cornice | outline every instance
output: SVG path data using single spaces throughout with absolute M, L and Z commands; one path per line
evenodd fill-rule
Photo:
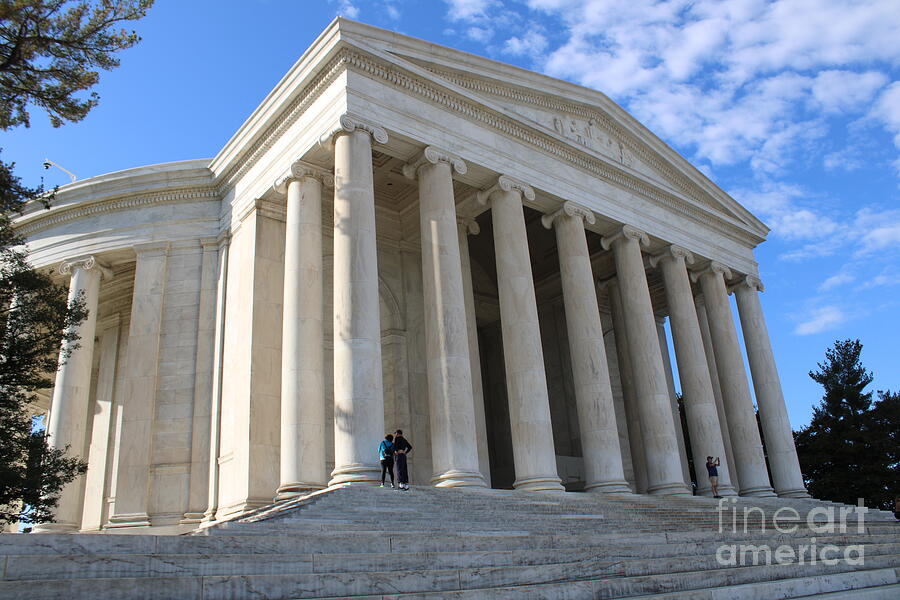
M 642 180 L 583 149 L 577 149 L 551 135 L 484 106 L 439 84 L 402 70 L 400 66 L 377 58 L 358 49 L 346 47 L 339 50 L 314 78 L 247 149 L 216 179 L 221 196 L 254 165 L 303 114 L 310 105 L 347 69 L 379 79 L 517 139 L 593 174 L 618 187 L 665 206 L 698 222 L 711 222 L 739 239 L 761 241 L 762 237 L 730 221 L 703 199 L 701 193 L 684 193 L 694 204 Z M 511 98 L 518 97 L 541 106 L 553 107 L 553 101 L 566 110 L 593 118 L 607 125 L 615 135 L 630 141 L 629 148 L 652 166 L 663 163 L 651 156 L 649 149 L 634 143 L 634 138 L 616 125 L 605 113 L 554 99 L 545 99 L 537 94 L 529 94 L 484 81 L 483 86 L 495 85 L 493 93 Z M 447 77 L 449 82 L 465 89 L 477 89 L 474 78 L 469 83 L 457 75 L 449 75 L 435 71 L 436 77 Z M 662 165 L 659 171 L 675 180 L 687 178 Z
M 197 188 L 182 188 L 167 190 L 163 192 L 150 192 L 128 197 L 115 197 L 86 205 L 78 204 L 52 209 L 43 215 L 38 216 L 29 222 L 17 227 L 18 232 L 25 237 L 40 231 L 60 224 L 87 217 L 147 206 L 156 205 L 175 204 L 200 200 L 217 200 L 219 196 L 216 189 L 205 186 Z
M 688 177 L 673 168 L 643 141 L 621 126 L 606 112 L 584 104 L 567 101 L 561 97 L 527 90 L 511 84 L 504 84 L 463 74 L 457 71 L 437 68 L 428 64 L 419 64 L 426 70 L 463 88 L 546 109 L 551 111 L 572 114 L 595 122 L 601 128 L 614 137 L 643 162 L 661 174 L 694 200 L 715 211 L 723 212 L 718 206 L 705 200 L 709 193 Z

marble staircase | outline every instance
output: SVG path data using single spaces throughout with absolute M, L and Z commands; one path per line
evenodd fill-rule
M 806 516 L 816 507 L 832 508 L 838 517 L 842 506 L 810 500 L 739 499 L 735 502 L 696 497 L 601 496 L 581 493 L 528 493 L 513 491 L 416 487 L 406 492 L 367 486 L 337 488 L 261 509 L 240 519 L 182 536 L 118 535 L 0 534 L 0 598 L 36 600 L 46 598 L 251 599 L 337 598 L 374 599 L 551 599 L 618 598 L 766 600 L 792 598 L 900 599 L 900 526 L 889 512 L 868 511 L 860 528 L 855 514 L 848 513 L 845 530 L 826 531 L 818 518 L 811 532 Z M 831 544 L 840 558 L 847 547 L 863 547 L 865 564 L 836 563 L 752 564 L 752 551 L 740 565 L 719 564 L 722 545 L 809 546 L 813 537 L 818 548 Z M 781 531 L 773 530 L 772 519 L 778 509 Z

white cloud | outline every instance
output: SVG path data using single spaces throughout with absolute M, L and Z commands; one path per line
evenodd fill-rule
M 552 76 L 568 78 L 611 95 L 661 136 L 694 151 L 693 159 L 717 166 L 748 162 L 759 173 L 777 173 L 800 154 L 797 147 L 827 135 L 826 121 L 835 115 L 864 114 L 889 80 L 884 73 L 900 60 L 900 13 L 894 0 L 865 0 L 849 3 L 844 0 L 733 0 L 631 0 L 626 3 L 613 0 L 525 0 L 530 11 L 560 23 L 561 40 L 534 64 Z M 448 0 L 450 19 L 490 19 L 508 10 L 495 0 Z M 526 32 L 508 36 L 503 51 L 511 55 L 533 56 L 547 40 L 530 42 Z M 878 118 L 893 123 L 891 131 L 900 137 L 900 103 L 885 97 Z
M 900 210 L 877 211 L 870 208 L 865 208 L 857 212 L 854 224 L 854 232 L 859 241 L 859 245 L 853 256 L 860 257 L 877 253 L 894 252 L 900 251 Z
M 827 112 L 842 112 L 852 110 L 865 105 L 870 101 L 877 91 L 886 85 L 888 79 L 883 73 L 871 71 L 860 73 L 843 70 L 828 70 L 819 72 L 812 84 L 811 90 L 813 99 Z
M 848 319 L 847 315 L 838 307 L 833 305 L 829 305 L 812 310 L 808 315 L 806 315 L 803 321 L 797 324 L 794 332 L 798 335 L 809 335 L 822 332 L 832 328 L 844 322 Z
M 396 21 L 400 19 L 401 15 L 400 11 L 395 5 L 391 4 L 385 4 L 384 9 L 388 17 L 392 20 Z
M 819 287 L 819 291 L 826 291 L 854 282 L 856 278 L 854 275 L 845 271 L 842 271 L 826 279 Z
M 514 36 L 506 40 L 503 47 L 503 52 L 512 55 L 517 56 L 521 55 L 534 57 L 543 53 L 547 46 L 547 40 L 545 36 L 537 31 L 531 30 L 520 36 Z
M 486 44 L 492 39 L 494 31 L 489 27 L 484 27 L 472 26 L 467 29 L 466 32 L 467 37 L 475 41 Z
M 330 0 L 336 3 L 338 7 L 336 13 L 338 15 L 353 19 L 359 18 L 359 9 L 355 6 L 351 0 Z
M 448 9 L 448 16 L 455 21 L 461 21 L 474 20 L 486 16 L 488 9 L 497 4 L 496 0 L 445 0 L 449 6 Z

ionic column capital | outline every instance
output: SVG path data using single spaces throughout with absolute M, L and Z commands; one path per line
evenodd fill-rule
M 593 225 L 596 221 L 594 213 L 586 207 L 571 201 L 565 201 L 559 209 L 552 213 L 546 214 L 542 216 L 541 221 L 543 225 L 546 229 L 552 229 L 554 223 L 558 217 L 564 216 L 581 219 L 583 223 Z
M 707 273 L 718 274 L 722 274 L 724 279 L 729 279 L 732 277 L 732 273 L 729 267 L 717 261 L 711 261 L 705 269 L 691 272 L 691 280 L 695 282 L 699 281 L 700 277 Z
M 63 261 L 58 268 L 58 272 L 63 275 L 71 275 L 74 269 L 90 270 L 95 269 L 100 272 L 102 278 L 110 279 L 113 271 L 103 264 L 93 255 L 88 255 Z
M 506 175 L 500 175 L 496 183 L 490 187 L 477 192 L 476 197 L 477 201 L 481 204 L 486 205 L 491 195 L 496 192 L 501 191 L 505 192 L 512 191 L 518 192 L 521 198 L 531 201 L 535 200 L 535 194 L 533 188 L 527 184 L 521 181 Z
M 654 255 L 649 258 L 650 265 L 655 268 L 662 260 L 668 259 L 683 258 L 686 264 L 694 264 L 695 260 L 694 256 L 690 251 L 683 247 L 673 244 L 672 244 L 659 254 Z
M 311 164 L 301 160 L 293 162 L 287 172 L 276 179 L 273 185 L 273 189 L 277 194 L 282 195 L 286 194 L 288 184 L 292 181 L 301 181 L 304 179 L 312 179 L 320 181 L 326 187 L 332 187 L 334 183 L 334 178 L 332 173 L 326 169 Z
M 330 150 L 333 149 L 335 136 L 351 133 L 355 131 L 363 131 L 367 133 L 372 137 L 373 141 L 379 144 L 386 144 L 389 139 L 388 135 L 385 129 L 372 123 L 346 113 L 339 117 L 339 121 L 336 127 L 322 135 L 319 140 L 320 145 Z
M 747 274 L 731 287 L 735 289 L 742 286 L 746 286 L 752 290 L 755 290 L 762 293 L 765 289 L 764 285 L 759 278 L 751 274 Z
M 459 174 L 465 174 L 467 171 L 467 166 L 464 160 L 457 155 L 445 150 L 433 146 L 429 146 L 413 160 L 402 167 L 402 171 L 404 176 L 410 179 L 416 179 L 419 167 L 429 164 L 435 165 L 441 162 L 447 163 L 451 166 L 451 170 Z
M 601 237 L 601 245 L 604 250 L 609 250 L 617 241 L 624 239 L 632 239 L 637 240 L 639 244 L 645 248 L 649 246 L 649 239 L 646 233 L 630 225 L 624 225 L 620 230 L 613 234 L 608 236 Z
M 464 227 L 468 235 L 478 235 L 480 232 L 480 226 L 475 218 L 467 216 L 457 216 L 457 224 Z

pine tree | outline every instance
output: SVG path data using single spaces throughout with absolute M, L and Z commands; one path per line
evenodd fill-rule
M 25 185 L 13 172 L 14 164 L 0 161 L 0 523 L 38 523 L 51 521 L 61 488 L 85 471 L 86 465 L 61 449 L 50 448 L 42 432 L 33 432 L 29 407 L 35 402 L 35 391 L 52 386 L 52 376 L 58 368 L 61 342 L 78 340 L 75 328 L 87 316 L 82 299 L 77 298 L 69 305 L 65 287 L 55 284 L 48 273 L 31 268 L 22 238 L 15 232 L 11 221 L 30 199 L 39 198 L 48 207 L 54 195 Z M 98 69 L 113 69 L 120 63 L 114 54 L 139 42 L 136 33 L 115 28 L 123 22 L 143 17 L 153 0 L 0 0 L 0 130 L 29 125 L 29 108 L 38 107 L 45 111 L 54 127 L 83 119 L 99 100 L 96 93 L 81 96 L 98 82 Z
M 810 493 L 817 498 L 853 504 L 861 497 L 869 507 L 885 507 L 889 499 L 890 478 L 896 483 L 896 449 L 892 476 L 890 453 L 887 448 L 891 436 L 896 436 L 896 429 L 887 431 L 873 408 L 872 393 L 863 391 L 873 380 L 873 374 L 865 369 L 860 360 L 862 345 L 858 340 L 835 341 L 826 352 L 826 361 L 818 364 L 819 370 L 808 372 L 811 378 L 823 386 L 825 393 L 819 406 L 814 409 L 810 425 L 794 434 L 802 470 Z M 884 408 L 883 412 L 889 419 L 888 410 Z

